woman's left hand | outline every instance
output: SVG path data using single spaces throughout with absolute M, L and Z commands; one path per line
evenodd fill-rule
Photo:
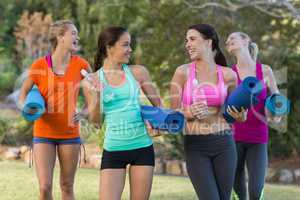
M 232 116 L 235 120 L 239 122 L 243 122 L 246 121 L 247 117 L 247 115 L 248 109 L 243 109 L 245 108 L 241 107 L 241 111 L 238 111 L 236 107 L 232 106 L 230 107 L 229 105 L 227 109 L 228 114 Z
M 281 122 L 282 118 L 282 116 L 278 116 L 272 115 L 270 111 L 267 109 L 265 109 L 266 116 L 267 120 L 268 123 L 272 123 L 276 124 Z

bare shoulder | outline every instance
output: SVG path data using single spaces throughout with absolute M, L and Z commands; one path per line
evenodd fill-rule
M 175 82 L 177 82 L 183 84 L 186 82 L 188 75 L 188 71 L 189 73 L 188 68 L 189 64 L 185 64 L 178 66 L 175 71 L 173 77 L 172 81 Z
M 175 73 L 177 73 L 187 76 L 188 74 L 188 64 L 185 64 L 178 66 L 176 69 Z
M 262 64 L 262 70 L 264 74 L 270 74 L 268 73 L 272 72 L 272 68 L 268 65 L 264 64 Z
M 145 66 L 141 65 L 128 65 L 128 66 L 130 70 L 134 75 L 136 78 L 141 77 L 147 76 L 149 75 L 149 71 Z
M 228 83 L 229 82 L 235 81 L 237 80 L 237 76 L 236 74 L 231 68 L 222 66 L 221 67 L 223 73 L 224 81 Z
M 137 81 L 141 83 L 149 79 L 150 75 L 148 70 L 145 66 L 141 65 L 128 65 L 129 68 L 132 73 Z
M 184 80 L 186 80 L 189 74 L 189 72 L 188 68 L 189 64 L 187 63 L 185 64 L 183 64 L 177 67 L 175 71 L 174 76 L 182 78 Z
M 128 65 L 128 66 L 132 73 L 138 74 L 141 75 L 145 73 L 148 73 L 148 70 L 145 66 L 141 65 Z
M 269 79 L 273 77 L 273 73 L 272 69 L 269 65 L 263 64 L 262 63 L 262 68 L 263 76 L 267 81 L 267 83 Z

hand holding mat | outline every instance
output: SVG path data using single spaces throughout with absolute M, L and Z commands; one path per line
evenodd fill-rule
M 223 111 L 223 115 L 225 119 L 228 123 L 232 123 L 236 121 L 235 120 L 227 111 L 228 106 L 234 106 L 239 111 L 241 111 L 241 108 L 247 109 L 253 105 L 256 105 L 258 102 L 257 96 L 262 92 L 263 86 L 261 82 L 255 77 L 248 76 L 250 77 L 245 78 L 241 84 L 239 84 L 237 88 L 233 91 L 227 99 L 224 105 Z
M 282 116 L 288 114 L 290 111 L 290 101 L 283 95 L 276 93 L 274 94 L 273 94 L 266 99 L 265 105 L 268 110 L 272 115 L 277 116 Z
M 142 118 L 146 121 L 147 121 L 151 124 L 152 128 L 167 131 L 174 134 L 179 132 L 183 129 L 184 123 L 184 115 L 180 112 L 169 109 L 167 109 L 156 107 L 143 105 L 142 107 L 141 105 L 141 110 Z
M 25 119 L 29 121 L 34 121 L 39 118 L 40 118 L 45 111 L 45 103 L 44 99 L 35 85 L 29 92 L 26 97 L 24 105 L 22 110 L 22 114 Z M 35 112 L 31 112 L 35 110 L 37 111 Z

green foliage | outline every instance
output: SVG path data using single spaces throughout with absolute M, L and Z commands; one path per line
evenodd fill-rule
M 0 53 L 0 88 L 2 98 L 3 96 L 8 94 L 13 90 L 15 81 L 17 76 L 16 69 L 9 57 L 3 53 L 2 56 Z
M 85 120 L 81 122 L 81 128 L 80 133 L 81 137 L 85 144 L 86 143 L 94 143 L 98 144 L 101 149 L 102 149 L 104 141 L 104 139 L 105 125 L 100 128 L 100 129 L 95 127 L 94 125 Z
M 12 72 L 4 72 L 0 74 L 0 90 L 2 95 L 5 94 L 7 94 L 12 91 L 12 89 L 14 86 L 14 81 L 16 77 L 16 74 Z
M 2 140 L 0 140 L 1 144 L 10 145 L 20 145 L 25 144 L 30 145 L 32 140 L 32 123 L 27 121 L 24 118 L 20 117 L 19 118 L 13 119 L 0 118 L 0 139 L 2 138 Z
M 167 134 L 169 135 L 164 135 L 154 140 L 154 144 L 156 151 L 156 156 L 160 157 L 164 159 L 170 159 L 168 160 L 175 159 L 184 160 L 184 152 L 183 139 L 183 135 L 181 134 L 175 135 Z
M 0 143 L 1 145 L 7 133 L 9 125 L 9 121 L 7 120 L 3 120 L 5 119 L 0 118 Z

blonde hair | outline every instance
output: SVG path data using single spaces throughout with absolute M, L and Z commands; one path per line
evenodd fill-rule
M 244 39 L 248 39 L 249 41 L 248 48 L 251 56 L 254 61 L 257 61 L 259 51 L 258 46 L 256 43 L 251 41 L 251 39 L 248 34 L 247 34 L 243 32 L 236 32 Z
M 52 24 L 51 25 L 49 31 L 49 41 L 51 45 L 52 48 L 55 49 L 57 45 L 57 37 L 60 36 L 64 35 L 64 34 L 67 30 L 69 25 L 74 25 L 74 23 L 72 21 L 68 20 L 61 20 L 57 21 Z

